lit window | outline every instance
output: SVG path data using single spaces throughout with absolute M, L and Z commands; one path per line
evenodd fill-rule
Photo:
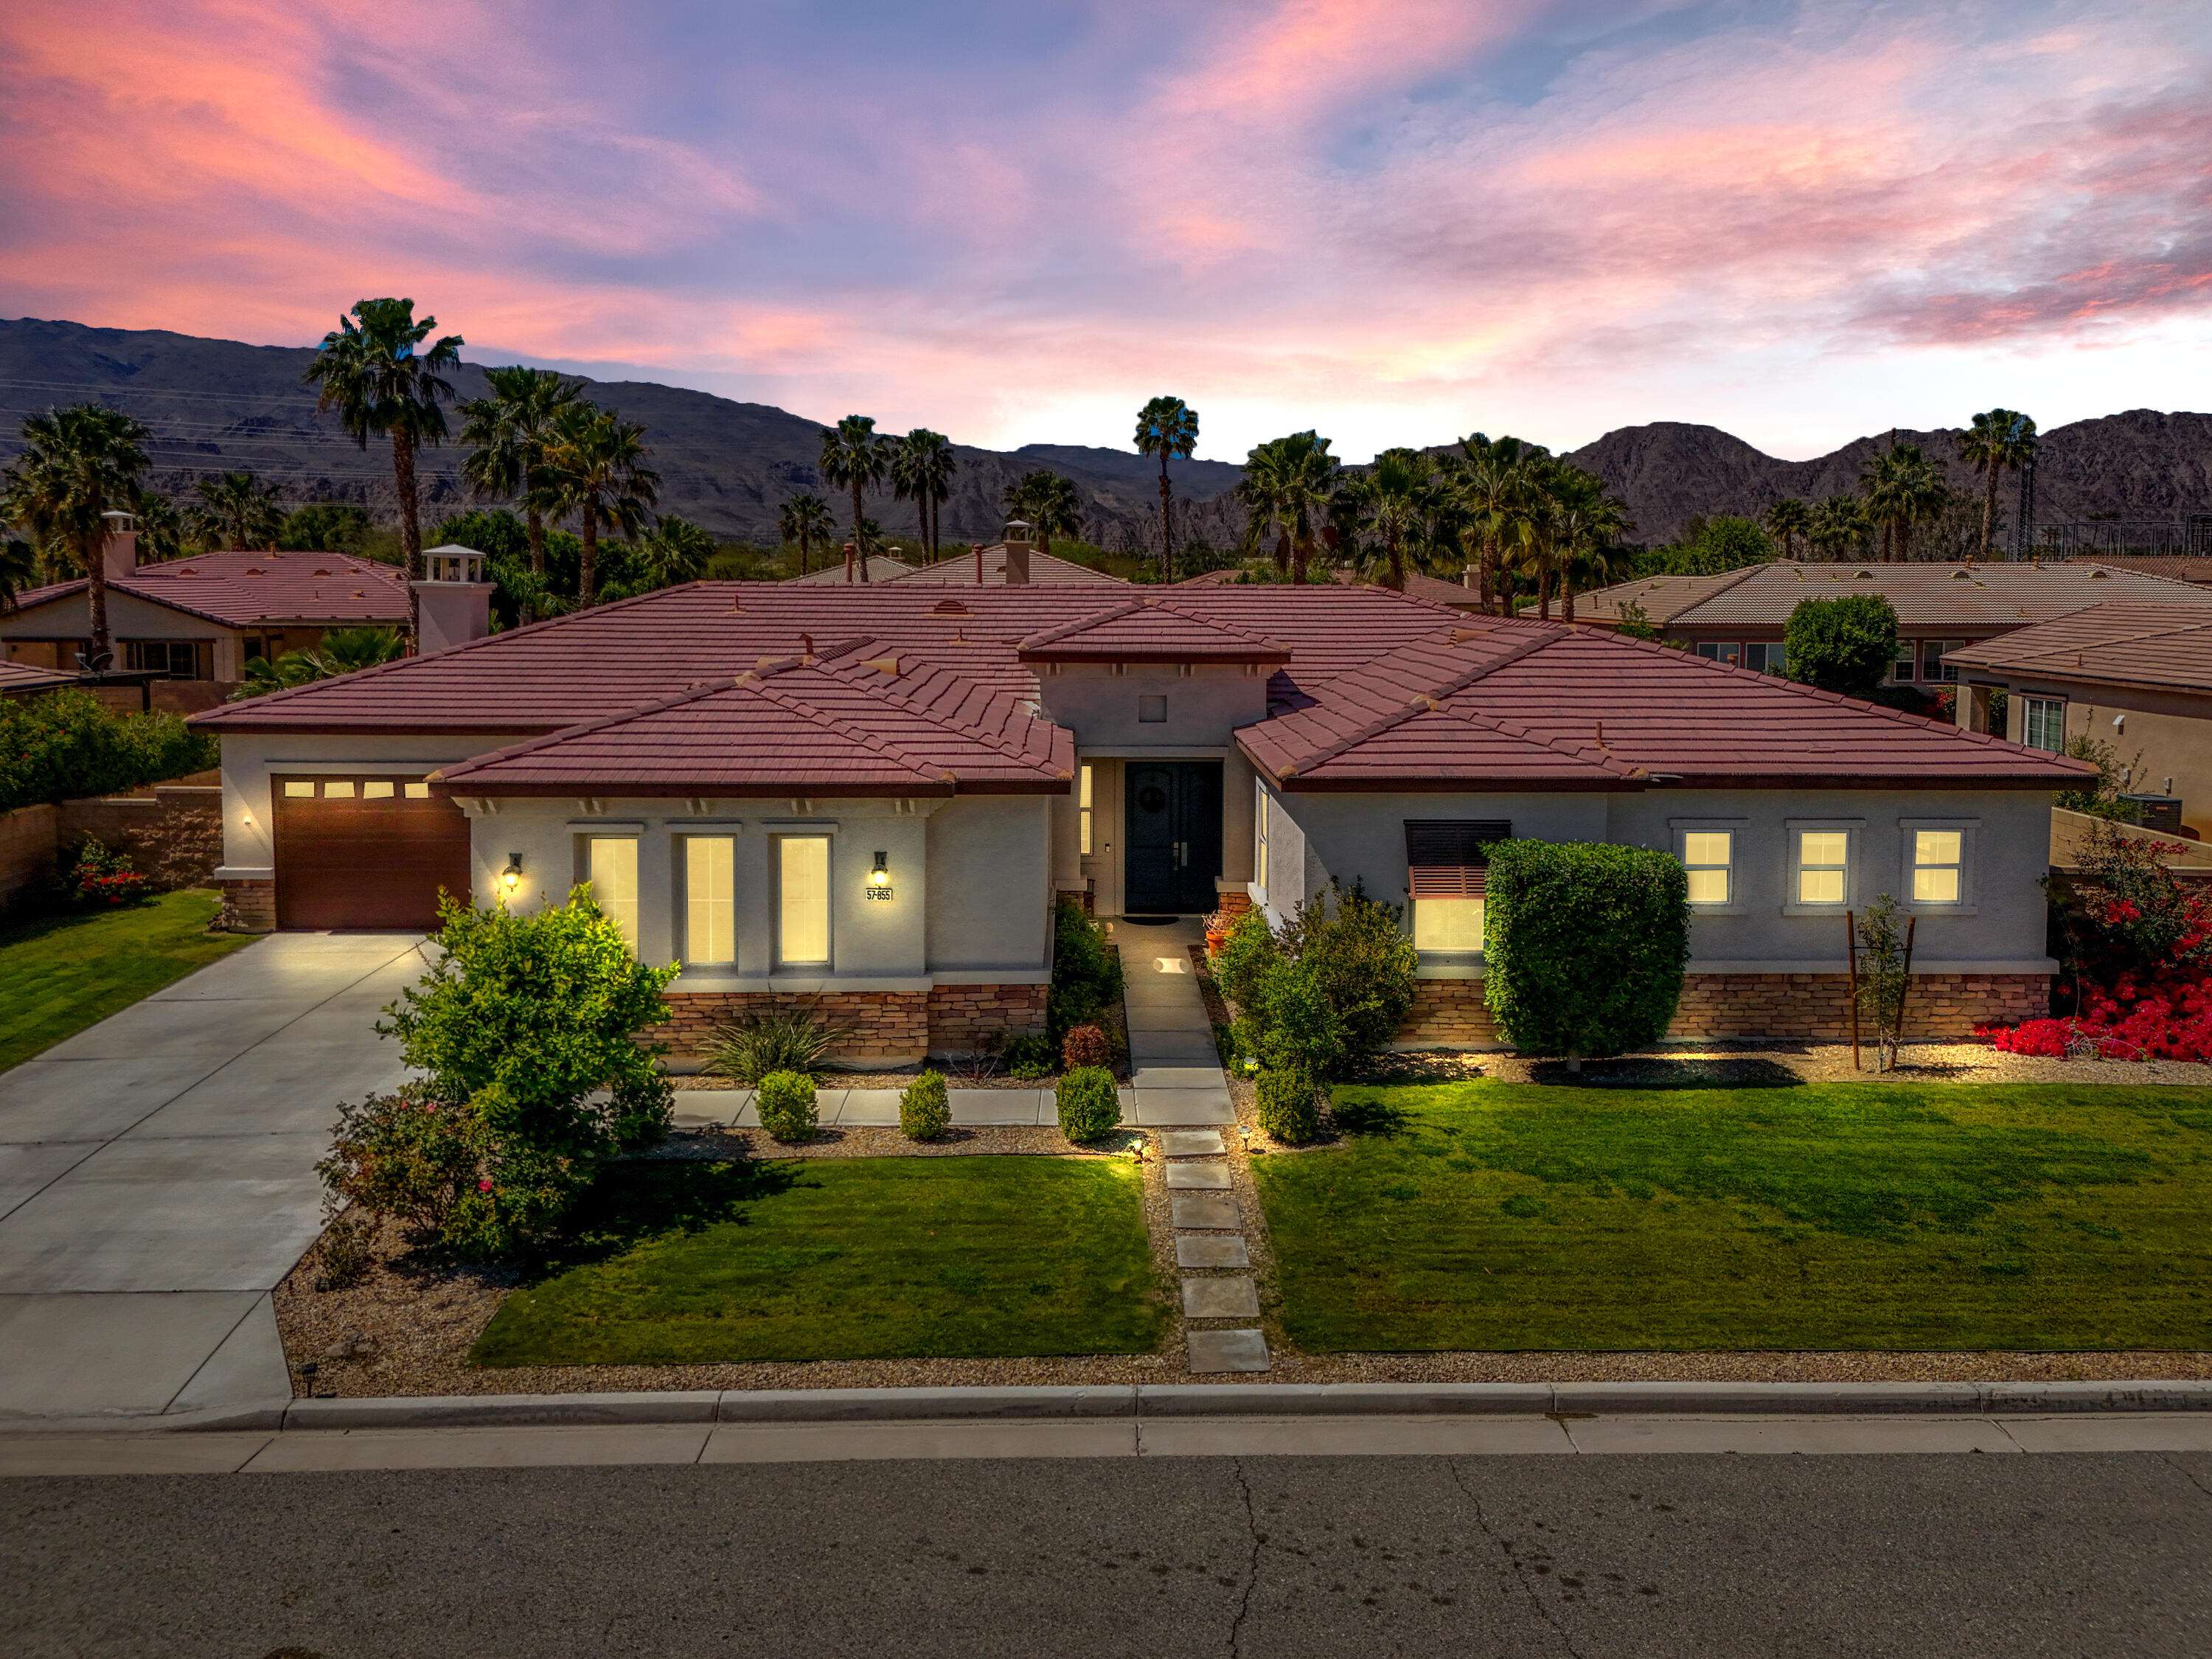
M 1692 904 L 1724 905 L 1730 902 L 1732 880 L 1732 830 L 1685 832 L 1682 858 L 1687 872 L 1687 898 Z
M 405 799 L 427 799 L 430 798 L 430 790 L 428 782 L 408 782 L 404 787 Z
M 1144 696 L 1138 698 L 1139 723 L 1164 723 L 1167 719 L 1167 698 L 1164 696 Z
M 1079 769 L 1079 847 L 1081 854 L 1087 856 L 1093 853 L 1093 826 L 1092 806 L 1093 774 L 1091 764 L 1083 763 Z
M 1479 894 L 1469 896 L 1416 896 L 1413 902 L 1414 941 L 1418 949 L 1426 951 L 1476 952 L 1482 951 L 1486 900 Z
M 601 912 L 615 921 L 626 942 L 635 952 L 638 944 L 638 920 L 637 842 L 629 837 L 592 837 L 588 842 L 587 873 L 594 902 Z
M 285 782 L 283 793 L 287 799 L 301 799 L 313 798 L 316 793 L 316 786 L 313 781 L 295 780 Z
M 2024 740 L 2027 746 L 2054 753 L 2063 750 L 2066 702 L 2062 699 L 2026 698 L 2025 702 Z
M 390 781 L 366 781 L 362 787 L 362 799 L 389 799 L 394 796 L 394 785 Z
M 1255 884 L 1264 896 L 1267 892 L 1268 873 L 1268 830 L 1269 803 L 1265 792 L 1261 791 L 1258 796 L 1255 817 Z
M 692 964 L 734 963 L 734 840 L 728 837 L 692 836 L 684 840 L 685 928 L 684 960 Z
M 827 964 L 830 957 L 830 839 L 825 836 L 785 836 L 779 839 L 779 960 L 784 963 Z
M 333 799 L 349 799 L 354 798 L 356 793 L 356 785 L 351 780 L 333 780 L 325 782 L 324 788 L 324 798 Z
M 1919 830 L 1914 832 L 1913 899 L 1917 903 L 1958 903 L 1962 895 L 1961 871 L 1964 835 L 1960 831 Z
M 1405 823 L 1408 870 L 1407 893 L 1412 901 L 1414 943 L 1419 951 L 1480 953 L 1484 946 L 1488 846 L 1511 837 L 1511 823 L 1504 821 L 1448 820 L 1409 820 Z
M 1846 900 L 1849 833 L 1843 830 L 1808 830 L 1799 832 L 1798 902 L 1804 904 L 1842 905 Z

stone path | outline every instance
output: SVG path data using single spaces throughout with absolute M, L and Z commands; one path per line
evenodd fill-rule
M 1133 1078 L 1137 1126 L 1156 1129 L 1176 1233 L 1189 1368 L 1194 1374 L 1267 1370 L 1271 1366 L 1262 1332 L 1255 1327 L 1224 1328 L 1218 1322 L 1258 1320 L 1260 1308 L 1220 1128 L 1236 1123 L 1235 1109 L 1187 949 L 1200 938 L 1196 924 L 1184 920 L 1170 926 L 1138 927 L 1123 921 L 1114 925 L 1123 965 Z

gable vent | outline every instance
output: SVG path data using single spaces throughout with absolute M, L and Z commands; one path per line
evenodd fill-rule
M 957 599 L 949 599 L 939 602 L 933 607 L 933 614 L 964 616 L 971 614 L 967 607 Z

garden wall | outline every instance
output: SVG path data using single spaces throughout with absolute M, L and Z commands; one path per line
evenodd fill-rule
M 669 1043 L 675 1070 L 704 1058 L 716 1028 L 757 1008 L 813 1007 L 824 1024 L 852 1027 L 854 1035 L 831 1052 L 830 1058 L 849 1064 L 910 1064 L 927 1054 L 974 1051 L 985 1041 L 1045 1031 L 1047 986 L 1018 983 L 940 986 L 922 992 L 834 992 L 803 998 L 776 992 L 677 992 L 665 996 L 669 1020 L 643 1034 L 647 1040 Z
M 1846 975 L 1690 975 L 1685 976 L 1683 995 L 1669 1036 L 1846 1042 L 1850 1033 L 1850 981 Z M 2050 979 L 2043 975 L 1914 974 L 1905 1013 L 1907 1040 L 1970 1037 L 1978 1025 L 2044 1018 L 2049 1012 Z M 1415 1003 L 1398 1036 L 1401 1046 L 1489 1047 L 1503 1044 L 1483 1000 L 1483 981 L 1477 979 L 1418 981 Z
M 222 845 L 220 785 L 178 783 L 155 786 L 140 795 L 94 798 L 0 813 L 0 909 L 41 898 L 62 852 L 89 836 L 131 856 L 135 867 L 151 877 L 158 891 L 206 884 L 220 861 Z

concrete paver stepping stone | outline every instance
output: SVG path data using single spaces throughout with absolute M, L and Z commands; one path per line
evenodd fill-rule
M 1220 1091 L 1223 1087 L 1223 1073 L 1218 1065 L 1178 1066 L 1146 1063 L 1139 1060 L 1133 1070 L 1131 1085 L 1140 1091 L 1159 1089 Z
M 1211 1194 L 1178 1194 L 1170 1197 L 1172 1224 L 1178 1229 L 1237 1231 L 1241 1228 L 1241 1218 L 1234 1197 Z
M 1236 1121 L 1236 1112 L 1225 1088 L 1206 1090 L 1135 1090 L 1128 1091 L 1134 1098 L 1124 1105 L 1124 1122 L 1148 1127 L 1230 1126 Z
M 1189 1318 L 1220 1318 L 1257 1317 L 1259 1310 L 1255 1281 L 1248 1277 L 1207 1277 L 1184 1279 L 1182 1288 L 1184 1313 Z
M 1226 1191 L 1231 1187 L 1230 1172 L 1224 1164 L 1178 1163 L 1169 1164 L 1166 1169 L 1166 1185 L 1170 1189 Z
M 1246 1241 L 1241 1237 L 1227 1237 L 1212 1235 L 1182 1235 L 1176 1239 L 1177 1265 L 1183 1268 L 1243 1268 L 1250 1265 Z
M 1190 1371 L 1194 1374 L 1267 1370 L 1271 1368 L 1263 1334 L 1256 1329 L 1191 1331 L 1187 1339 Z
M 896 1126 L 899 1121 L 899 1091 L 895 1089 L 854 1089 L 848 1091 L 836 1121 L 840 1127 Z
M 1219 1052 L 1210 1026 L 1200 1019 L 1176 1028 L 1132 1031 L 1129 1043 L 1132 1062 L 1138 1066 L 1219 1066 Z
M 1169 1130 L 1158 1137 L 1163 1154 L 1169 1158 L 1218 1155 L 1224 1152 L 1223 1139 L 1218 1130 Z

